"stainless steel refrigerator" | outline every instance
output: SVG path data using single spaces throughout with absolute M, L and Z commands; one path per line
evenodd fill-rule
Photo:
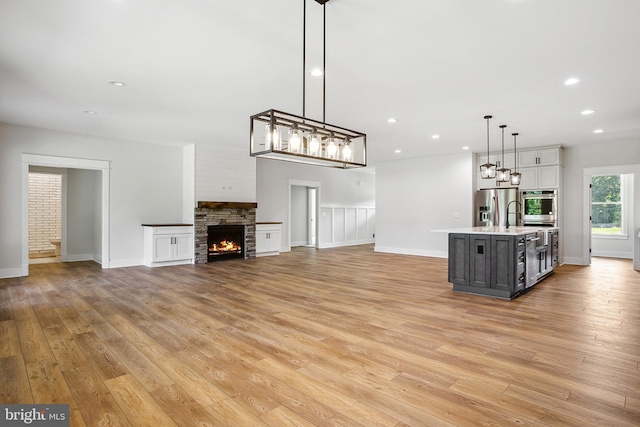
M 497 188 L 495 189 L 478 190 L 476 193 L 475 206 L 475 226 L 506 226 L 507 222 L 507 210 L 508 212 L 508 221 L 511 226 L 521 225 L 521 208 L 520 193 L 517 188 Z

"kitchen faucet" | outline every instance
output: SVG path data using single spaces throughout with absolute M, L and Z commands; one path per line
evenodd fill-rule
M 522 209 L 522 206 L 520 202 L 516 200 L 512 200 L 512 201 L 508 203 L 506 213 L 506 228 L 509 228 L 510 224 L 509 223 L 509 208 L 512 203 L 518 203 L 516 204 L 520 205 L 520 209 Z M 517 217 L 518 219 L 517 212 L 516 213 L 516 227 L 517 225 Z

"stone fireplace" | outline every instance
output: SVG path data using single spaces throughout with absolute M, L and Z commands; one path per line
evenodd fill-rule
M 256 243 L 255 222 L 257 203 L 231 202 L 218 202 L 200 201 L 195 209 L 194 227 L 195 241 L 195 248 L 194 253 L 195 259 L 195 263 L 205 263 L 209 262 L 209 250 L 210 242 L 208 241 L 209 229 L 210 226 L 244 226 L 244 242 L 240 242 L 243 247 L 244 258 L 255 258 L 256 254 Z

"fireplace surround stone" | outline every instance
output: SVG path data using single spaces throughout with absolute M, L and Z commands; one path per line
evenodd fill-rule
M 207 227 L 211 225 L 245 225 L 245 258 L 255 258 L 256 254 L 256 242 L 255 223 L 257 203 L 237 202 L 218 202 L 200 201 L 195 209 L 194 228 L 195 240 L 195 249 L 194 251 L 195 263 L 207 263 L 208 255 L 207 238 L 208 234 Z

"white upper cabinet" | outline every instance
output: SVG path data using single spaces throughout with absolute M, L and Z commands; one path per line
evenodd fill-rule
M 549 148 L 530 150 L 518 151 L 518 166 L 521 167 L 544 166 L 549 165 L 561 165 L 561 151 L 559 147 L 555 147 Z

